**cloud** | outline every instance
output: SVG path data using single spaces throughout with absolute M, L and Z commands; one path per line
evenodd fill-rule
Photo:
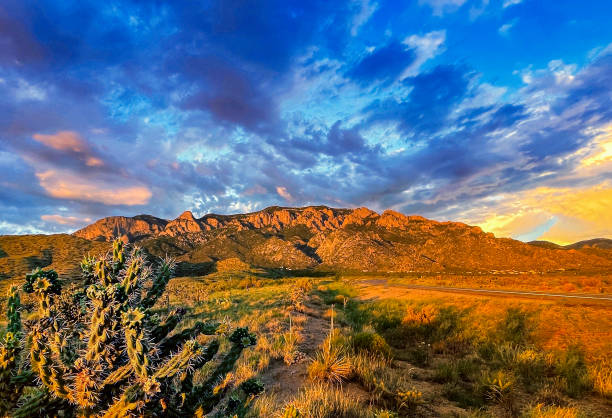
M 361 83 L 369 83 L 377 81 L 393 81 L 410 65 L 415 61 L 415 54 L 413 50 L 396 41 L 394 41 L 384 46 L 376 49 L 361 60 L 347 73 L 347 76 Z
M 77 153 L 83 153 L 88 150 L 88 146 L 82 138 L 75 131 L 62 131 L 52 135 L 34 134 L 33 137 L 36 141 L 40 142 L 56 150 L 71 151 Z
M 434 16 L 442 16 L 447 13 L 453 12 L 460 8 L 467 0 L 419 0 L 420 5 L 426 4 L 432 8 Z
M 505 8 L 522 3 L 523 0 L 504 0 L 503 5 L 504 9 Z
M 352 21 L 351 34 L 352 36 L 356 36 L 360 29 L 370 18 L 378 8 L 378 4 L 369 0 L 359 0 L 359 13 L 355 14 Z
M 399 126 L 408 134 L 414 135 L 420 133 L 430 133 L 437 130 L 444 125 L 454 106 L 462 100 L 468 89 L 469 75 L 465 69 L 452 65 L 439 65 L 429 71 L 404 80 L 405 85 L 412 88 L 408 97 L 400 101 L 389 99 L 372 105 L 369 110 L 372 112 L 371 121 L 394 120 L 399 121 Z
M 289 193 L 286 187 L 278 186 L 276 188 L 277 193 L 284 199 L 289 202 L 291 202 L 294 200 L 293 196 Z
M 516 19 L 513 20 L 500 26 L 498 30 L 499 34 L 503 36 L 509 36 L 509 33 L 512 28 L 513 28 L 517 21 Z
M 76 176 L 68 171 L 54 170 L 48 170 L 41 172 L 37 172 L 36 175 L 41 186 L 49 196 L 59 199 L 97 202 L 109 205 L 143 205 L 148 203 L 152 195 L 151 191 L 147 187 L 137 185 L 131 186 L 112 184 L 103 180 L 91 180 Z
M 445 50 L 444 43 L 446 39 L 446 30 L 436 30 L 421 36 L 417 35 L 412 35 L 404 39 L 403 43 L 407 45 L 416 52 L 416 57 L 410 68 L 406 69 L 402 77 L 403 78 L 416 75 L 419 71 L 421 66 L 427 61 L 442 53 Z
M 47 214 L 41 215 L 41 219 L 46 222 L 49 222 L 73 227 L 82 225 L 91 222 L 91 218 L 80 218 L 72 216 L 66 216 L 55 214 L 52 215 Z
M 544 225 L 545 229 L 531 238 L 546 240 L 561 244 L 567 244 L 595 237 L 612 237 L 612 215 L 608 209 L 612 203 L 612 184 L 608 181 L 591 187 L 560 187 L 556 188 L 548 187 L 538 187 L 510 195 L 506 195 L 499 201 L 494 203 L 488 210 L 495 211 L 494 215 L 489 216 L 483 221 L 477 223 L 486 231 L 493 232 L 496 236 L 517 237 L 527 235 Z

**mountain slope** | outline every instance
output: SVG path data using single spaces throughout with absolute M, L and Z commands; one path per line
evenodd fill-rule
M 22 280 L 24 275 L 37 267 L 46 267 L 55 269 L 63 278 L 70 277 L 79 277 L 80 271 L 79 263 L 85 254 L 89 253 L 95 255 L 109 248 L 108 243 L 96 242 L 65 234 L 49 235 L 0 236 L 0 279 L 17 279 Z
M 455 222 L 437 222 L 418 216 L 408 216 L 389 210 L 379 214 L 366 208 L 350 209 L 338 209 L 321 206 L 300 208 L 271 207 L 258 212 L 234 215 L 210 214 L 198 219 L 189 210 L 171 221 L 141 215 L 133 218 L 114 217 L 103 219 L 74 233 L 78 237 L 109 240 L 113 236 L 122 236 L 125 240 L 138 241 L 151 253 L 157 255 L 173 255 L 185 264 L 209 271 L 217 260 L 235 258 L 260 267 L 313 268 L 336 270 L 373 271 L 490 271 L 494 270 L 517 271 L 545 271 L 569 269 L 588 270 L 612 269 L 612 260 L 603 249 L 564 248 L 550 243 L 537 242 L 531 245 L 509 239 L 500 239 L 475 227 Z

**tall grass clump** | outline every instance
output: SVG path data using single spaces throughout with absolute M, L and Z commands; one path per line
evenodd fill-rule
M 346 348 L 343 344 L 334 344 L 334 339 L 336 334 L 334 331 L 334 311 L 332 306 L 330 321 L 330 331 L 327 339 L 323 342 L 322 346 L 315 354 L 315 356 L 308 368 L 309 377 L 314 380 L 326 381 L 335 384 L 339 384 L 348 379 L 352 372 L 351 360 L 348 352 Z

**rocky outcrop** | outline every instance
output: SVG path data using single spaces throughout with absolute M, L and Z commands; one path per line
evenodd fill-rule
M 177 218 L 167 223 L 167 224 L 164 230 L 160 232 L 160 235 L 173 236 L 184 234 L 202 232 L 204 229 L 199 221 L 195 219 L 191 211 L 185 211 Z
M 156 235 L 162 232 L 168 223 L 168 221 L 148 215 L 139 215 L 134 217 L 113 216 L 101 219 L 92 224 L 81 229 L 73 233 L 73 235 L 90 240 L 99 241 L 110 241 L 117 237 L 121 237 L 125 241 L 132 241 Z

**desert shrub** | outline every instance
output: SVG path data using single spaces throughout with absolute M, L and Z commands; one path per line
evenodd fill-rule
M 352 345 L 354 350 L 358 352 L 367 352 L 376 355 L 378 355 L 389 358 L 392 356 L 391 348 L 382 336 L 374 332 L 369 332 L 368 331 L 355 333 L 352 337 Z
M 456 403 L 463 408 L 469 408 L 480 407 L 484 404 L 484 400 L 480 393 L 477 392 L 472 385 L 460 383 L 446 383 L 442 389 L 442 395 L 448 399 Z
M 432 348 L 430 344 L 424 342 L 420 342 L 410 346 L 404 349 L 396 351 L 395 356 L 398 359 L 402 360 L 407 361 L 417 366 L 424 367 L 429 365 L 433 357 L 433 352 Z
M 586 363 L 583 354 L 579 349 L 572 347 L 563 353 L 557 360 L 555 367 L 555 371 L 560 377 L 559 384 L 564 393 L 571 397 L 575 398 L 580 397 L 589 392 L 593 389 L 593 383 L 590 378 Z
M 298 311 L 304 311 L 305 307 L 304 303 L 308 293 L 312 290 L 314 284 L 312 279 L 302 278 L 295 281 L 290 294 L 290 298 L 291 304 L 294 309 Z
M 566 406 L 567 404 L 560 390 L 557 385 L 553 384 L 548 384 L 539 389 L 536 395 L 535 399 L 537 403 L 546 406 Z
M 552 358 L 543 353 L 532 348 L 525 348 L 519 345 L 507 344 L 496 346 L 493 362 L 500 367 L 511 370 L 520 378 L 521 382 L 527 389 L 532 390 L 536 389 L 552 372 Z
M 400 391 L 396 393 L 397 405 L 398 410 L 403 411 L 410 415 L 414 415 L 417 407 L 423 403 L 423 396 L 421 392 L 417 390 L 413 389 L 412 390 Z
M 463 358 L 438 364 L 435 370 L 433 378 L 436 381 L 440 383 L 452 383 L 461 380 L 468 381 L 473 381 L 480 373 L 482 369 L 482 366 L 479 359 L 475 356 L 468 356 Z
M 36 296 L 38 309 L 23 331 L 26 336 L 27 361 L 15 348 L 25 346 L 21 340 L 17 345 L 6 339 L 2 355 L 11 354 L 12 363 L 0 362 L 11 367 L 10 374 L 20 378 L 10 380 L 9 389 L 0 393 L 2 413 L 18 417 L 44 414 L 64 416 L 83 415 L 125 416 L 134 414 L 153 415 L 208 413 L 219 401 L 223 393 L 213 391 L 213 385 L 229 372 L 244 348 L 255 343 L 255 337 L 244 328 L 238 328 L 230 335 L 231 347 L 208 381 L 199 384 L 194 381 L 194 374 L 213 358 L 219 349 L 219 341 L 203 336 L 208 324 L 196 323 L 192 328 L 173 333 L 185 311 L 177 310 L 161 317 L 152 311 L 171 277 L 174 263 L 166 258 L 154 267 L 149 264 L 139 248 L 126 249 L 121 241 L 115 241 L 112 252 L 97 259 L 86 257 L 81 264 L 85 282 L 89 284 L 85 292 L 63 292 L 57 273 L 38 269 L 27 275 L 23 291 Z M 29 395 L 20 400 L 15 395 L 25 388 Z M 14 314 L 9 324 L 14 331 L 17 319 Z M 19 332 L 7 333 L 16 336 L 22 332 L 19 324 Z
M 363 330 L 364 326 L 372 321 L 372 314 L 368 306 L 351 299 L 349 300 L 344 308 L 344 314 L 347 321 L 350 325 L 352 329 L 358 332 Z
M 391 361 L 387 358 L 364 353 L 359 353 L 353 357 L 352 362 L 355 379 L 358 383 L 371 393 L 372 398 L 374 402 L 381 406 L 388 407 L 395 410 L 401 410 L 412 413 L 417 406 L 421 404 L 423 400 L 422 395 L 419 391 L 415 390 L 405 370 L 394 368 Z
M 512 374 L 500 370 L 492 374 L 484 374 L 484 394 L 487 399 L 499 405 L 507 412 L 512 415 L 516 415 L 516 392 L 515 379 Z
M 258 395 L 264 391 L 264 387 L 260 380 L 255 378 L 251 378 L 242 383 L 240 387 L 244 393 L 248 396 L 254 396 Z
M 435 369 L 434 374 L 432 378 L 435 382 L 442 383 L 451 383 L 456 384 L 459 380 L 459 373 L 457 368 L 454 362 L 444 362 L 437 365 Z
M 505 342 L 517 345 L 527 344 L 532 341 L 532 332 L 531 315 L 529 313 L 517 308 L 509 308 L 506 312 L 504 320 L 500 322 L 498 329 L 499 338 L 501 342 Z
M 296 400 L 291 403 L 284 412 L 288 414 L 287 417 L 330 418 L 375 418 L 377 411 L 370 407 L 349 396 L 338 388 L 322 385 L 314 385 L 303 389 Z M 295 411 L 299 414 L 295 416 Z

